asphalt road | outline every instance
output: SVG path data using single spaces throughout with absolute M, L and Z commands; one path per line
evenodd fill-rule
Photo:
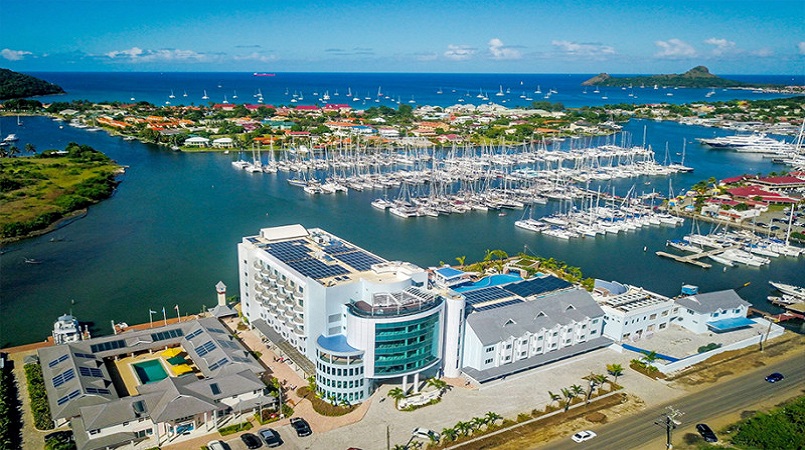
M 571 441 L 570 437 L 554 443 L 539 446 L 534 448 L 554 450 L 587 448 L 627 450 L 625 449 L 665 449 L 665 428 L 654 424 L 667 409 L 668 404 L 684 414 L 677 418 L 681 423 L 673 433 L 672 443 L 680 443 L 683 435 L 688 432 L 696 433 L 694 427 L 696 423 L 706 422 L 721 415 L 748 409 L 771 396 L 784 394 L 793 396 L 805 389 L 805 357 L 790 359 L 780 363 L 767 366 L 757 371 L 752 371 L 731 380 L 719 383 L 665 405 L 651 408 L 607 425 L 589 427 L 599 436 L 580 444 Z M 773 372 L 780 372 L 786 377 L 783 381 L 772 384 L 765 381 L 765 376 Z

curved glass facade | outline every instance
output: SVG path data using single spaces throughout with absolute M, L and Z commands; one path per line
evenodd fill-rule
M 319 338 L 316 348 L 316 383 L 318 392 L 326 399 L 335 404 L 345 402 L 350 403 L 361 402 L 368 397 L 369 386 L 364 377 L 364 365 L 363 352 L 352 349 L 354 351 L 338 351 L 338 349 L 328 348 L 322 345 L 323 339 Z
M 422 318 L 401 322 L 375 323 L 375 351 L 374 370 L 375 376 L 383 378 L 409 374 L 430 366 L 439 361 L 439 343 L 440 326 L 439 322 L 440 314 L 433 314 Z

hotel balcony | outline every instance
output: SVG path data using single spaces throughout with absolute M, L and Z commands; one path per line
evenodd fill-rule
M 303 316 L 299 315 L 300 314 L 295 314 L 292 320 L 293 323 L 297 326 L 304 326 L 304 320 Z
M 305 335 L 304 331 L 302 328 L 298 327 L 294 327 L 293 332 L 296 336 L 300 337 L 304 337 Z
M 298 314 L 303 314 L 304 312 L 304 308 L 297 303 L 292 308 L 293 311 Z

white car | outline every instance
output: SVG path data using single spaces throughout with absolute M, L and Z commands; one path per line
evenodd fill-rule
M 588 430 L 584 430 L 577 433 L 573 435 L 571 439 L 576 442 L 579 443 L 592 439 L 598 435 L 592 431 Z
M 207 448 L 210 450 L 229 450 L 230 448 L 227 444 L 222 441 L 218 440 L 213 440 L 215 441 L 211 441 L 207 444 Z
M 416 428 L 412 431 L 412 435 L 418 437 L 429 440 L 433 439 L 433 440 L 438 442 L 440 439 L 440 434 L 435 431 L 419 427 L 421 428 Z

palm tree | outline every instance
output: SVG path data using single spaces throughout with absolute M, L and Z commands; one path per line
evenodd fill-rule
M 570 388 L 575 398 L 575 396 L 579 396 L 583 394 L 585 392 L 583 387 L 579 385 L 575 384 L 570 387 Z
M 456 423 L 454 428 L 460 433 L 464 436 L 465 436 L 469 435 L 472 429 L 472 424 L 471 426 L 470 422 L 464 422 L 460 421 Z
M 456 257 L 456 259 L 459 264 L 459 266 L 463 268 L 465 264 L 466 258 L 466 256 L 458 256 L 460 257 Z
M 445 381 L 434 377 L 430 377 L 426 382 L 426 385 L 432 387 L 436 389 L 440 392 L 440 395 L 443 395 L 446 391 L 450 389 L 450 385 Z
M 400 399 L 401 400 L 405 398 L 406 396 L 405 392 L 399 387 L 395 387 L 389 391 L 387 395 L 391 398 L 395 400 L 395 406 Z
M 622 366 L 619 364 L 608 364 L 606 367 L 608 373 L 614 377 L 614 379 L 613 384 L 617 384 L 617 381 L 618 377 L 622 375 L 624 370 Z
M 19 148 L 15 146 L 11 146 L 8 150 L 8 156 L 13 158 L 15 156 L 19 154 L 20 154 L 20 152 Z
M 488 425 L 495 425 L 495 421 L 502 420 L 503 418 L 502 416 L 494 412 L 490 412 L 492 411 L 486 413 L 485 417 Z
M 597 391 L 600 391 L 601 387 L 605 382 L 609 381 L 607 376 L 602 374 L 595 374 L 593 378 L 594 383 L 595 382 Z
M 442 437 L 446 440 L 444 441 L 450 442 L 455 441 L 458 436 L 458 433 L 456 429 L 452 428 L 444 428 L 441 433 Z
M 551 400 L 551 405 L 553 402 L 557 402 L 558 403 L 561 399 L 562 398 L 561 396 L 550 391 L 548 391 L 549 396 Z
M 651 351 L 647 353 L 646 353 L 644 357 L 642 359 L 646 366 L 652 366 L 655 361 L 659 359 L 659 358 L 656 351 Z
M 36 153 L 36 149 L 34 145 L 30 143 L 26 143 L 25 146 L 25 150 L 27 153 L 34 154 Z
M 480 430 L 483 426 L 487 424 L 485 417 L 473 417 L 470 422 L 473 429 L 474 430 Z
M 567 412 L 569 408 L 571 403 L 570 403 L 575 396 L 575 394 L 571 391 L 565 388 L 562 388 L 561 391 L 562 395 L 564 396 L 566 400 L 564 402 L 564 411 Z

